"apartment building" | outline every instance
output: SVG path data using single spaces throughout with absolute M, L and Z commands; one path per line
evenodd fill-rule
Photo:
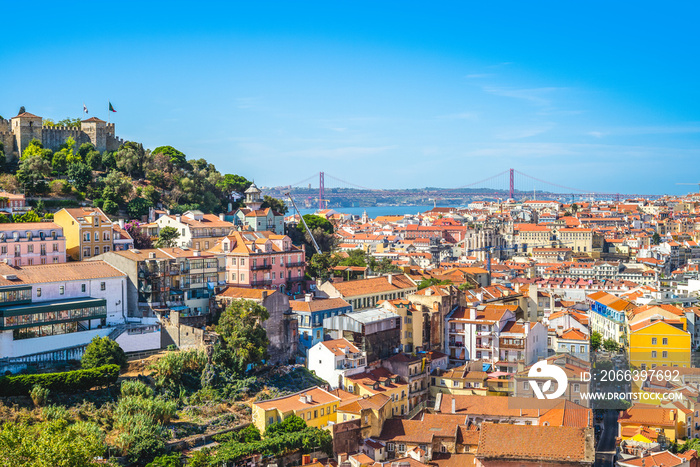
M 317 289 L 321 292 L 330 297 L 341 297 L 353 306 L 353 310 L 361 310 L 374 307 L 383 300 L 391 300 L 403 298 L 417 291 L 417 284 L 408 276 L 404 274 L 390 274 L 386 276 L 340 282 L 325 282 Z
M 301 293 L 304 289 L 303 285 L 306 265 L 304 248 L 293 245 L 290 237 L 269 231 L 252 232 L 248 231 L 238 232 L 234 231 L 219 240 L 211 251 L 226 256 L 226 280 L 228 284 L 241 287 L 274 288 L 283 293 Z
M 215 289 L 224 285 L 225 269 L 223 256 L 189 249 L 175 248 L 161 248 L 159 249 L 133 249 L 109 252 L 92 259 L 104 261 L 127 274 L 128 278 L 124 294 L 128 304 L 128 317 L 135 318 L 156 317 L 167 313 L 171 310 L 180 312 L 181 316 L 198 315 L 207 314 L 210 310 L 210 299 L 214 293 Z
M 430 366 L 422 356 L 418 356 L 405 353 L 399 353 L 381 361 L 381 365 L 392 373 L 400 376 L 408 385 L 408 410 L 411 411 L 420 407 L 425 407 L 430 394 L 430 383 L 429 374 Z
M 66 263 L 66 239 L 63 234 L 63 230 L 61 226 L 53 222 L 37 222 L 35 223 L 8 223 L 0 224 L 0 260 L 14 266 L 20 266 L 62 263 Z
M 611 339 L 623 346 L 627 346 L 627 318 L 626 313 L 635 307 L 633 303 L 603 291 L 599 291 L 587 296 L 586 301 L 589 305 L 591 310 L 590 315 L 590 321 L 591 331 L 600 333 L 604 340 Z
M 366 372 L 354 374 L 345 376 L 344 386 L 346 391 L 357 396 L 364 397 L 374 396 L 382 393 L 391 399 L 391 416 L 398 416 L 407 414 L 409 410 L 408 405 L 408 384 L 402 378 L 383 367 L 380 367 Z
M 306 353 L 311 348 L 320 342 L 324 340 L 324 334 L 323 323 L 324 319 L 343 314 L 350 313 L 353 309 L 346 301 L 341 298 L 320 299 L 314 298 L 312 294 L 306 294 L 304 300 L 291 300 L 289 304 L 298 321 L 299 337 L 299 348 Z
M 93 337 L 108 335 L 114 329 L 109 326 L 126 323 L 126 297 L 122 294 L 126 284 L 126 275 L 114 267 L 102 261 L 48 264 L 14 267 L 0 262 L 0 356 L 10 359 L 45 354 L 41 359 L 59 359 L 80 358 L 85 347 Z M 63 353 L 51 354 L 63 350 Z
M 176 241 L 176 246 L 191 248 L 197 250 L 208 250 L 214 246 L 220 238 L 229 234 L 234 228 L 234 224 L 223 219 L 224 215 L 205 214 L 197 210 L 190 210 L 182 214 L 172 215 L 168 214 L 160 216 L 155 222 L 159 231 L 166 227 L 172 227 L 178 230 L 179 236 Z
M 252 403 L 252 416 L 253 424 L 263 433 L 268 426 L 282 421 L 291 415 L 295 415 L 305 420 L 308 426 L 319 428 L 335 424 L 338 406 L 341 401 L 340 398 L 319 387 L 315 387 L 290 395 L 264 401 Z
M 359 373 L 364 373 L 366 368 L 366 354 L 351 343 L 346 339 L 337 339 L 319 342 L 308 350 L 308 362 L 307 367 L 319 377 L 327 381 L 332 389 L 339 388 L 343 389 L 345 380 L 348 376 Z
M 113 226 L 111 221 L 99 208 L 89 207 L 65 208 L 54 214 L 54 222 L 62 228 L 66 241 L 66 254 L 76 261 L 81 261 L 113 250 Z
M 346 338 L 357 347 L 366 353 L 368 363 L 387 358 L 399 351 L 401 325 L 399 316 L 382 308 L 372 309 L 341 314 L 323 319 L 323 327 L 331 339 Z

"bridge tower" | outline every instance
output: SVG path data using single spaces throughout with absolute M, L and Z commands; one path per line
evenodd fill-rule
M 509 193 L 509 197 L 510 199 L 514 199 L 514 169 L 512 168 L 509 170 L 510 174 L 510 180 Z
M 319 210 L 325 209 L 325 197 L 324 176 L 324 172 L 321 171 L 319 175 L 320 176 L 319 181 Z

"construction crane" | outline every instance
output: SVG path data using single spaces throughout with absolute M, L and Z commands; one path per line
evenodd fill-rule
M 676 183 L 676 185 L 698 185 L 698 186 L 700 192 L 700 182 L 696 182 L 698 183 Z
M 297 214 L 300 218 L 305 228 L 311 239 L 317 253 L 322 255 L 322 252 L 315 239 L 304 219 L 300 213 L 294 201 L 289 192 L 284 194 L 287 196 L 291 202 Z

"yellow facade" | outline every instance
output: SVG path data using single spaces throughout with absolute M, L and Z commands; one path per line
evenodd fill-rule
M 308 426 L 320 428 L 336 423 L 337 410 L 341 399 L 320 388 L 313 388 L 303 392 L 275 399 L 252 403 L 252 414 L 253 422 L 262 433 L 269 425 L 280 422 L 292 415 L 296 415 L 305 420 Z M 311 401 L 306 401 L 302 398 L 311 396 Z
M 690 367 L 692 342 L 691 335 L 687 332 L 660 320 L 640 328 L 630 331 L 629 361 L 632 366 L 639 370 L 645 369 L 649 370 L 661 366 L 667 366 Z
M 378 394 L 384 394 L 390 398 L 391 412 L 391 416 L 399 416 L 408 413 L 408 385 L 394 378 L 390 382 L 382 381 L 375 381 L 371 382 L 364 378 L 356 378 L 362 376 L 362 374 L 344 378 L 344 382 L 346 390 L 360 397 L 377 395 Z
M 111 251 L 113 243 L 112 232 L 112 224 L 108 217 L 98 208 L 72 208 L 70 209 L 62 209 L 54 214 L 54 222 L 62 227 L 66 241 L 66 253 L 72 259 L 78 261 Z

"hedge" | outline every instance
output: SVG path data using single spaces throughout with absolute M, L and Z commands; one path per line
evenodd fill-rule
M 94 387 L 110 385 L 117 381 L 120 369 L 118 365 L 105 365 L 91 369 L 84 369 L 66 372 L 37 374 L 0 377 L 0 396 L 26 396 L 35 384 L 46 388 L 55 393 L 71 393 L 88 390 Z

